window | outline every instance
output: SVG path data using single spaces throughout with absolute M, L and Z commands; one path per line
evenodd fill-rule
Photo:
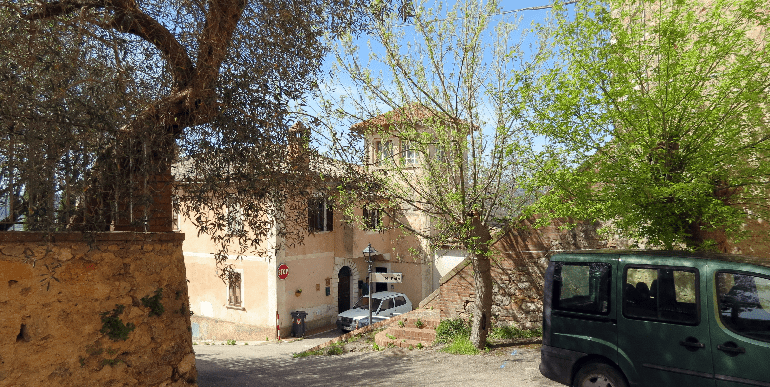
M 383 312 L 389 309 L 395 308 L 394 307 L 394 300 L 393 298 L 383 299 L 378 312 Z
M 393 149 L 392 145 L 392 141 L 388 140 L 389 141 L 375 141 L 375 145 L 377 154 L 377 164 L 379 165 L 388 160 L 392 158 L 393 154 L 392 149 Z
M 414 150 L 412 145 L 410 141 L 402 141 L 402 155 L 403 159 L 402 160 L 403 164 L 408 165 L 413 165 L 417 164 L 417 154 L 416 150 Z
M 363 212 L 364 226 L 366 230 L 380 230 L 382 223 L 382 219 L 381 210 L 376 208 L 371 208 L 364 207 Z
M 395 299 L 395 307 L 399 307 L 405 305 L 406 303 L 406 299 L 402 296 L 397 296 Z
M 554 309 L 568 311 L 607 315 L 609 311 L 610 285 L 610 265 L 606 263 L 560 263 L 555 267 L 554 278 Z
M 232 202 L 227 206 L 226 211 L 227 231 L 229 235 L 235 235 L 239 234 L 243 232 L 243 213 L 241 205 L 238 203 Z
M 627 267 L 624 274 L 625 278 L 623 288 L 623 313 L 626 317 L 694 325 L 699 322 L 699 310 L 698 271 L 694 268 L 638 267 Z
M 718 272 L 716 276 L 717 298 L 721 322 L 730 330 L 749 338 L 770 343 L 770 279 L 747 274 Z
M 321 197 L 313 198 L 308 201 L 308 227 L 311 232 L 324 231 L 333 231 L 333 210 L 328 199 Z
M 235 271 L 228 281 L 228 307 L 242 308 L 242 273 Z

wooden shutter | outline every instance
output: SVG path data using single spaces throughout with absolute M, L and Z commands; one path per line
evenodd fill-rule
M 324 200 L 325 205 L 326 217 L 326 231 L 333 231 L 333 209 L 330 202 L 328 200 Z

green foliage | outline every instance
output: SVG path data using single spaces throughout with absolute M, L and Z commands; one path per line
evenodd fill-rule
M 162 297 L 162 288 L 159 288 L 155 291 L 153 296 L 147 296 L 140 298 L 143 306 L 150 308 L 149 316 L 161 316 L 165 310 L 163 305 L 161 301 Z
M 116 304 L 116 308 L 111 311 L 104 312 L 100 314 L 102 323 L 101 333 L 107 334 L 110 339 L 114 341 L 121 340 L 125 341 L 128 337 L 128 334 L 135 329 L 135 325 L 132 323 L 125 324 L 118 316 L 124 311 L 124 305 Z
M 533 128 L 548 140 L 542 168 L 531 188 L 552 187 L 531 210 L 546 217 L 611 221 L 606 230 L 632 239 L 646 238 L 650 244 L 670 248 L 684 246 L 690 249 L 714 248 L 704 231 L 723 230 L 730 236 L 741 237 L 741 227 L 749 215 L 768 218 L 766 179 L 770 174 L 770 163 L 763 162 L 770 154 L 770 132 L 766 123 L 770 108 L 765 99 L 770 85 L 770 51 L 766 49 L 770 39 L 766 29 L 756 38 L 749 31 L 768 25 L 768 14 L 756 10 L 766 8 L 765 0 L 716 0 L 705 6 L 701 0 L 613 0 L 608 2 L 588 0 L 576 4 L 574 13 L 556 3 L 554 25 L 540 26 L 543 40 L 551 40 L 550 55 L 540 56 L 542 71 L 522 92 L 529 97 L 533 112 L 530 122 Z
M 236 345 L 236 340 L 232 339 L 230 339 L 226 341 L 226 345 Z
M 470 337 L 470 324 L 465 319 L 459 318 L 442 320 L 436 328 L 436 343 L 449 343 L 456 337 Z
M 506 326 L 498 326 L 492 329 L 489 336 L 494 339 L 516 339 L 538 337 L 542 336 L 542 328 L 537 328 L 529 330 L 522 330 L 512 325 Z
M 441 349 L 442 352 L 453 354 L 472 355 L 478 355 L 481 351 L 472 344 L 467 336 L 455 336 L 450 344 Z
M 386 337 L 392 340 L 396 340 L 396 337 L 390 334 L 386 334 Z
M 405 322 L 402 320 L 398 321 L 398 323 L 399 327 L 403 328 L 405 326 Z
M 424 347 L 424 345 L 420 342 L 419 342 L 416 347 L 418 349 L 423 349 Z
M 372 345 L 372 349 L 375 351 L 380 351 L 382 350 L 379 346 L 378 344 L 374 343 Z
M 425 324 L 422 320 L 418 318 L 415 322 L 415 324 L 416 328 L 420 329 L 424 327 L 425 325 Z
M 115 365 L 123 362 L 123 360 L 119 359 L 103 359 L 102 361 L 102 365 L 104 366 L 108 365 L 113 366 Z
M 293 354 L 292 357 L 295 358 L 302 358 L 310 356 L 315 356 L 324 355 L 328 356 L 339 355 L 345 353 L 344 346 L 344 342 L 337 342 L 331 344 L 328 346 L 317 350 L 311 351 L 305 351 Z

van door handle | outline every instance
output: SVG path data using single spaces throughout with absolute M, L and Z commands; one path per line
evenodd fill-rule
M 685 347 L 689 350 L 691 351 L 695 351 L 702 348 L 705 348 L 705 344 L 701 343 L 697 338 L 693 337 L 687 337 L 684 341 L 680 341 L 679 344 Z
M 746 352 L 745 347 L 740 347 L 734 342 L 729 341 L 724 343 L 717 346 L 717 349 L 724 352 L 730 356 L 736 356 L 740 354 L 745 354 Z

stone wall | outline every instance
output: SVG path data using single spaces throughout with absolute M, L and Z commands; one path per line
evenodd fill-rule
M 0 235 L 0 386 L 195 386 L 197 374 L 192 346 L 186 278 L 182 250 L 183 234 L 122 232 L 89 234 L 73 233 L 49 234 L 26 232 L 6 232 Z
M 531 220 L 523 220 L 493 247 L 497 252 L 492 268 L 493 284 L 493 299 L 492 314 L 496 324 L 505 325 L 514 325 L 522 329 L 529 329 L 541 326 L 542 313 L 543 277 L 551 253 L 558 250 L 598 249 L 606 247 L 606 242 L 600 239 L 596 232 L 598 224 L 580 224 L 576 227 L 568 230 L 560 230 L 561 224 L 557 222 L 547 227 L 537 230 L 533 229 Z M 468 319 L 472 310 L 475 297 L 475 287 L 471 262 L 468 258 L 442 278 L 437 300 L 431 302 L 439 305 L 442 320 L 459 317 Z

